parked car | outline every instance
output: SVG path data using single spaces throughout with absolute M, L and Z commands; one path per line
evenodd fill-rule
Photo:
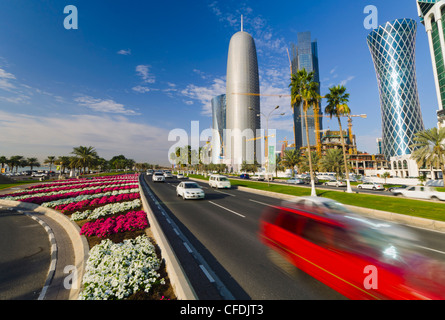
M 179 173 L 176 175 L 177 180 L 178 179 L 185 179 L 185 176 L 183 174 Z
M 379 190 L 385 190 L 383 184 L 372 182 L 364 182 L 361 184 L 357 185 L 357 188 L 362 189 Z
M 346 181 L 342 180 L 335 180 L 331 181 L 328 181 L 324 183 L 325 186 L 329 186 L 342 187 L 346 187 L 347 185 Z
M 250 179 L 249 175 L 247 174 L 241 174 L 240 177 L 242 179 Z
M 420 186 L 412 186 L 402 189 L 395 189 L 391 192 L 396 196 L 397 196 L 401 195 L 410 198 L 426 199 L 435 200 L 440 200 L 445 201 L 445 192 L 438 192 L 435 188 Z
M 152 176 L 152 181 L 155 182 L 165 182 L 165 178 L 163 173 L 161 172 L 155 172 Z
M 302 179 L 296 178 L 293 178 L 286 180 L 286 183 L 291 184 L 304 184 L 304 180 Z
M 176 191 L 178 197 L 181 196 L 184 200 L 189 199 L 203 199 L 205 198 L 205 194 L 202 188 L 195 182 L 182 182 L 177 186 Z
M 229 189 L 231 188 L 231 184 L 228 178 L 222 175 L 211 175 L 209 178 L 209 186 L 212 188 L 225 188 Z
M 288 272 L 305 272 L 350 299 L 368 299 L 416 300 L 422 299 L 445 300 L 445 265 L 424 255 L 417 249 L 417 239 L 409 230 L 401 226 L 370 220 L 354 214 L 339 214 L 325 209 L 323 216 L 308 209 L 282 205 L 267 208 L 260 220 L 259 238 L 267 247 L 274 262 Z M 370 275 L 375 277 L 370 281 Z
M 310 174 L 309 176 L 305 176 L 304 179 L 305 184 L 311 184 L 311 179 Z M 316 177 L 314 177 L 314 182 L 317 186 L 319 183 L 319 179 Z
M 266 180 L 264 179 L 266 178 L 262 175 L 254 175 L 250 177 L 251 180 L 262 181 Z

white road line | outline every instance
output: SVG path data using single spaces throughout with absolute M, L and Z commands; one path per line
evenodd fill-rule
M 426 247 L 419 245 L 414 245 L 417 247 L 428 250 L 442 254 L 445 254 L 445 252 L 438 250 Z
M 267 206 L 273 206 L 273 205 L 265 203 L 258 201 L 250 199 L 249 200 L 249 201 L 253 202 Z
M 192 253 L 193 252 L 189 245 L 185 242 L 183 243 L 189 253 Z
M 213 278 L 206 269 L 203 265 L 199 265 L 202 270 L 209 280 L 209 281 L 213 283 L 214 282 L 216 281 Z
M 245 218 L 245 216 L 229 209 L 215 203 L 211 201 L 208 202 L 210 203 L 221 208 L 226 210 L 239 216 L 243 218 Z
M 235 195 L 224 192 L 217 190 L 213 190 L 216 192 L 217 192 L 231 196 L 235 197 Z

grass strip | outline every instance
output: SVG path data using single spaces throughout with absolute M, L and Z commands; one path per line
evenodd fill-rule
M 395 197 L 375 195 L 359 193 L 348 193 L 341 191 L 334 191 L 317 189 L 317 195 L 323 197 L 332 199 L 344 204 L 349 205 L 366 208 L 390 212 L 441 221 L 445 221 L 445 204 L 442 202 L 433 202 Z M 235 180 L 229 179 L 232 185 L 246 187 L 259 190 L 275 192 L 295 196 L 310 196 L 311 192 L 310 188 L 272 184 L 258 182 Z M 207 180 L 209 179 L 199 175 L 189 175 L 188 177 Z

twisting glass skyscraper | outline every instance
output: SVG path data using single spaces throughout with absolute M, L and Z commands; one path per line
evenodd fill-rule
M 387 23 L 372 31 L 368 36 L 367 41 L 374 63 L 379 88 L 382 118 L 383 153 L 387 159 L 394 156 L 411 154 L 412 150 L 409 146 L 413 144 L 414 134 L 424 129 L 418 93 L 416 73 L 415 54 L 417 25 L 415 21 L 410 19 L 399 19 Z
M 439 110 L 437 113 L 439 126 L 445 127 L 445 45 L 445 22 L 442 21 L 445 14 L 445 0 L 418 0 L 417 3 L 419 16 L 422 23 L 425 27 L 427 33 L 433 67 L 434 77 L 436 89 Z

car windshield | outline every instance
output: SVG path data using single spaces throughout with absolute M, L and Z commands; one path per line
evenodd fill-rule
M 164 175 L 161 173 L 155 173 L 155 175 Z
M 194 188 L 200 188 L 198 184 L 194 183 L 186 183 L 188 184 L 184 184 L 184 188 L 189 188 L 187 189 Z
M 221 176 L 220 181 L 228 181 L 228 179 L 224 177 L 222 177 Z

